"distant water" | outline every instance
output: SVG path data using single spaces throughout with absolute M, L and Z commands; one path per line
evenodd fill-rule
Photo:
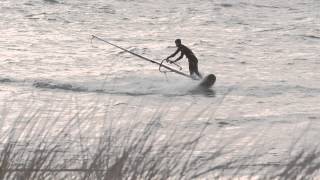
M 98 99 L 104 103 L 110 103 L 105 99 L 112 99 L 117 104 L 127 103 L 129 108 L 145 109 L 171 108 L 169 115 L 178 116 L 187 110 L 190 114 L 199 114 L 203 108 L 212 114 L 210 120 L 213 126 L 229 129 L 227 134 L 232 134 L 238 128 L 254 123 L 264 126 L 280 122 L 307 122 L 320 119 L 320 12 L 320 1 L 308 0 L 303 1 L 297 0 L 246 1 L 242 0 L 225 1 L 195 0 L 162 0 L 157 2 L 150 0 L 92 0 L 88 1 L 72 0 L 24 0 L 18 1 L 0 0 L 0 97 L 2 106 L 8 102 L 22 103 L 34 98 L 34 106 L 40 105 L 45 102 L 66 103 L 77 100 L 82 106 L 91 105 L 92 99 Z M 157 66 L 96 40 L 91 41 L 91 34 L 96 35 L 144 56 L 159 61 L 175 51 L 174 40 L 180 37 L 184 44 L 191 48 L 199 59 L 199 69 L 204 74 L 214 73 L 218 79 L 210 94 L 193 91 L 197 86 L 197 82 L 172 73 L 160 73 Z M 289 126 L 281 124 L 271 131 L 274 134 Z M 187 61 L 183 59 L 179 63 L 188 74 Z M 12 103 L 13 108 L 17 113 L 25 107 Z M 209 117 L 206 112 L 195 121 Z M 271 135 L 265 138 L 280 142 Z M 168 120 L 175 124 L 174 118 Z M 292 129 L 296 133 L 300 129 Z M 113 110 L 117 112 L 117 105 Z M 275 153 L 279 155 L 282 151 Z

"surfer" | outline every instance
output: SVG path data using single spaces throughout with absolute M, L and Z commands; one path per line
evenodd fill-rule
M 176 39 L 175 42 L 176 46 L 178 49 L 171 55 L 166 58 L 167 62 L 173 63 L 178 61 L 183 58 L 184 54 L 187 58 L 189 63 L 189 68 L 190 76 L 194 79 L 196 79 L 193 74 L 195 73 L 200 79 L 202 79 L 202 75 L 199 73 L 198 68 L 198 60 L 197 58 L 191 50 L 187 47 L 181 43 L 181 39 Z M 181 54 L 176 60 L 172 61 L 168 60 L 173 57 L 177 54 L 179 54 L 177 53 L 181 52 Z

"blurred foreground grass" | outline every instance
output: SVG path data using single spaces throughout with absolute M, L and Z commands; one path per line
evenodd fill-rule
M 254 155 L 247 154 L 245 157 L 235 158 L 231 155 L 240 150 L 230 150 L 229 144 L 237 139 L 229 141 L 221 141 L 219 146 L 212 146 L 210 152 L 201 150 L 204 145 L 210 146 L 205 130 L 211 123 L 205 123 L 196 131 L 191 133 L 187 130 L 183 131 L 177 127 L 162 131 L 163 113 L 167 113 L 165 109 L 158 108 L 149 119 L 140 119 L 139 112 L 131 116 L 133 120 L 123 118 L 121 114 L 129 108 L 125 106 L 114 115 L 110 115 L 110 105 L 104 106 L 94 104 L 70 110 L 67 104 L 57 104 L 50 102 L 35 107 L 32 100 L 22 106 L 26 108 L 14 109 L 8 104 L 2 107 L 1 124 L 10 121 L 9 125 L 1 127 L 0 164 L 0 179 L 124 179 L 317 179 L 320 165 L 318 148 L 302 149 L 288 160 L 284 160 L 282 164 L 262 164 L 258 166 L 250 166 L 251 162 L 258 162 L 259 157 L 266 152 L 253 149 Z M 103 123 L 97 125 L 97 129 L 92 127 L 93 118 L 101 118 Z M 181 119 L 177 116 L 179 122 L 184 118 L 182 112 Z M 195 121 L 198 116 L 194 116 Z

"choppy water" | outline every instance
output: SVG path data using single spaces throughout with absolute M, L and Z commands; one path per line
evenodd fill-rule
M 114 113 L 118 112 L 117 107 L 124 103 L 138 112 L 147 109 L 152 112 L 165 107 L 170 109 L 164 119 L 178 126 L 184 122 L 194 127 L 208 117 L 215 132 L 224 132 L 225 139 L 230 137 L 249 125 L 256 127 L 245 138 L 253 138 L 263 130 L 266 134 L 262 136 L 265 142 L 274 141 L 272 148 L 278 149 L 273 158 L 280 156 L 292 139 L 291 134 L 305 130 L 309 123 L 313 123 L 313 128 L 305 135 L 305 139 L 316 139 L 314 132 L 319 131 L 320 105 L 320 52 L 320 1 L 312 0 L 301 1 L 297 0 L 288 1 L 284 0 L 270 1 L 253 0 L 249 1 L 195 0 L 162 0 L 157 2 L 149 0 L 94 0 L 88 1 L 72 0 L 68 1 L 56 0 L 0 0 L 0 88 L 1 104 L 4 106 L 12 102 L 13 113 L 21 111 L 24 107 L 20 104 L 34 98 L 33 106 L 41 106 L 43 102 L 62 103 L 74 103 L 74 99 L 84 106 L 92 106 L 92 100 L 100 99 L 97 105 L 109 103 L 112 98 Z M 199 59 L 199 69 L 204 74 L 214 73 L 217 77 L 217 81 L 211 92 L 194 92 L 197 82 L 169 73 L 167 78 L 158 71 L 158 67 L 103 43 L 98 41 L 90 42 L 92 33 L 135 52 L 155 60 L 160 60 L 175 51 L 174 39 L 181 38 L 183 43 L 192 49 Z M 173 118 L 185 113 L 187 107 L 188 121 Z M 187 73 L 186 59 L 179 62 Z M 5 121 L 3 127 L 10 126 L 11 122 Z M 306 141 L 301 146 L 309 146 L 310 142 Z M 200 114 L 197 118 L 192 119 L 193 115 Z M 69 109 L 76 108 L 70 104 Z M 216 137 L 208 132 L 208 136 Z M 204 108 L 206 113 L 201 113 Z

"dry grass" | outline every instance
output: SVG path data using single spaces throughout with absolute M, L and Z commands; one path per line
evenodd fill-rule
M 145 123 L 129 123 L 125 126 L 115 126 L 117 120 L 106 114 L 102 116 L 107 124 L 100 129 L 101 133 L 96 138 L 87 138 L 82 131 L 85 124 L 91 121 L 100 110 L 94 106 L 88 108 L 71 111 L 64 107 L 59 113 L 52 113 L 51 110 L 64 105 L 48 105 L 36 108 L 29 102 L 25 109 L 17 113 L 9 128 L 2 132 L 0 151 L 0 179 L 101 179 L 115 180 L 126 179 L 199 179 L 206 177 L 212 179 L 232 179 L 242 177 L 246 179 L 311 179 L 315 177 L 320 167 L 319 158 L 319 152 L 316 148 L 309 151 L 302 151 L 285 164 L 266 167 L 262 166 L 253 170 L 244 165 L 248 159 L 253 162 L 255 157 L 243 159 L 231 159 L 220 161 L 227 155 L 224 149 L 228 146 L 227 142 L 206 155 L 200 155 L 197 150 L 199 143 L 203 143 L 204 136 L 203 131 L 208 125 L 204 125 L 203 129 L 192 136 L 188 134 L 178 133 L 174 130 L 162 132 L 160 127 L 161 121 L 161 111 L 157 112 L 151 119 L 142 121 Z M 2 111 L 2 124 L 7 121 L 11 111 L 6 105 Z
M 53 109 L 63 106 L 62 104 L 56 105 L 47 105 L 39 107 L 34 107 L 32 101 L 26 103 L 25 108 L 21 112 L 13 111 L 17 114 L 11 122 L 10 128 L 2 132 L 0 156 L 0 179 L 170 179 L 187 179 L 209 173 L 211 171 L 205 172 L 209 162 L 213 162 L 219 153 L 218 152 L 206 157 L 199 157 L 194 155 L 195 150 L 202 137 L 202 131 L 192 136 L 174 131 L 160 132 L 159 124 L 161 124 L 161 112 L 156 112 L 154 116 L 149 120 L 143 120 L 143 123 L 139 122 L 129 123 L 125 126 L 120 126 L 114 125 L 117 120 L 106 114 L 100 117 L 105 118 L 106 125 L 101 128 L 99 136 L 90 139 L 85 137 L 84 133 L 81 132 L 86 123 L 89 124 L 98 112 L 98 107 L 93 106 L 89 108 L 82 109 L 80 108 L 76 111 L 70 112 L 67 107 L 63 108 L 59 113 L 53 113 Z M 6 110 L 3 110 L 2 122 L 10 121 L 5 114 L 9 115 L 13 110 L 5 106 Z M 121 115 L 116 118 L 122 119 Z M 201 175 L 196 173 L 201 171 Z

